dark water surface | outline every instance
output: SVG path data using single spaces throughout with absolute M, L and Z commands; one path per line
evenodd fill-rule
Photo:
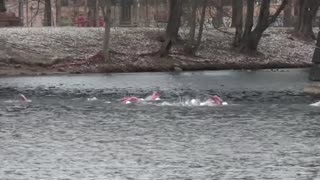
M 187 180 L 198 179 L 218 180 L 253 179 L 299 179 L 303 180 L 320 179 L 320 108 L 307 105 L 320 99 L 302 94 L 302 89 L 309 84 L 307 70 L 284 70 L 284 72 L 270 72 L 266 71 L 246 72 L 221 71 L 215 72 L 200 72 L 176 74 L 155 73 L 76 76 L 28 77 L 2 78 L 0 82 L 0 179 L 62 179 L 87 179 L 91 180 L 110 179 L 179 179 Z M 126 95 L 144 96 L 155 90 L 162 92 L 166 101 L 173 103 L 183 99 L 195 98 L 204 99 L 210 94 L 219 94 L 232 105 L 223 107 L 185 107 L 178 104 L 174 106 L 164 106 L 159 103 L 153 104 L 123 105 L 118 102 L 120 98 Z M 25 94 L 34 101 L 27 104 L 14 101 L 19 93 Z M 97 97 L 98 101 L 86 101 L 91 97 Z

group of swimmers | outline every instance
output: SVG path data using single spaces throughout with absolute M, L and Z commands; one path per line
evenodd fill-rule
M 195 99 L 187 100 L 184 104 L 192 106 L 224 106 L 228 105 L 228 103 L 223 101 L 223 99 L 217 95 L 212 95 L 214 96 L 209 97 L 206 101 L 202 102 L 198 99 Z M 158 92 L 153 92 L 153 93 L 145 98 L 141 98 L 136 96 L 129 96 L 125 97 L 120 100 L 121 103 L 126 105 L 131 104 L 136 104 L 146 102 L 156 102 L 161 101 L 161 94 Z M 22 102 L 32 102 L 32 100 L 28 99 L 25 95 L 21 94 L 19 94 L 19 100 Z M 94 101 L 99 100 L 95 97 L 91 98 L 86 99 L 89 101 Z M 166 102 L 162 102 L 165 104 L 166 104 Z
M 223 99 L 217 95 L 212 95 L 214 96 L 210 96 L 206 101 L 202 102 L 198 99 L 194 99 L 188 100 L 185 102 L 184 103 L 185 105 L 196 106 L 227 106 L 228 104 L 227 102 L 223 101 Z M 134 104 L 146 102 L 154 102 L 161 101 L 161 94 L 158 92 L 153 92 L 153 93 L 145 98 L 141 98 L 136 96 L 129 96 L 125 97 L 120 100 L 121 103 L 126 105 L 130 104 Z M 21 93 L 19 96 L 20 97 L 20 101 L 25 102 L 33 102 Z M 309 105 L 312 106 L 320 106 L 320 101 Z M 94 101 L 98 99 L 94 97 L 92 98 L 88 98 L 88 101 Z M 167 102 L 163 102 L 165 106 L 166 103 Z
M 224 106 L 228 105 L 228 103 L 223 101 L 222 98 L 217 95 L 212 95 L 214 96 L 209 97 L 206 101 L 202 102 L 200 100 L 196 99 L 192 99 L 185 102 L 186 105 L 199 106 Z M 125 97 L 121 99 L 121 102 L 124 104 L 129 104 L 145 102 L 151 102 L 160 101 L 161 99 L 161 94 L 158 92 L 154 92 L 152 95 L 148 96 L 145 98 L 141 98 L 134 96 Z M 165 101 L 164 104 L 165 106 Z

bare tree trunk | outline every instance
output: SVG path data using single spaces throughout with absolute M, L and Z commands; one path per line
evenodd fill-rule
M 187 41 L 185 45 L 184 46 L 184 53 L 188 55 L 192 55 L 194 54 L 195 42 L 195 37 L 196 29 L 197 21 L 196 23 L 197 17 L 197 12 L 198 4 L 198 0 L 191 0 L 191 11 L 188 24 L 189 26 L 189 36 Z
M 317 39 L 316 47 L 315 48 L 312 61 L 313 63 L 313 65 L 310 70 L 309 79 L 313 81 L 320 81 L 320 31 L 319 31 Z M 319 27 L 320 29 L 320 26 Z
M 96 0 L 94 14 L 95 23 L 95 27 L 98 27 L 99 25 L 99 15 L 100 17 L 99 12 L 99 0 Z
M 197 12 L 198 4 L 198 0 L 192 0 L 192 9 L 190 25 L 189 37 L 189 41 L 192 43 L 193 42 L 195 37 L 196 23 Z
M 26 12 L 26 25 L 28 28 L 29 24 L 29 3 L 30 2 L 26 1 L 26 10 L 25 8 Z
M 198 6 L 198 4 L 196 0 L 193 1 L 192 12 L 192 17 L 190 30 L 189 37 L 189 42 L 185 48 L 184 49 L 186 54 L 189 55 L 195 55 L 195 54 L 199 48 L 201 43 L 204 26 L 206 12 L 208 1 L 209 0 L 205 0 L 201 3 L 203 4 L 202 8 L 200 21 L 199 24 L 199 30 L 197 38 L 197 40 L 195 43 L 195 38 L 196 20 L 196 13 Z
M 23 0 L 19 0 L 19 17 L 22 23 L 23 26 L 24 9 L 23 6 Z
M 247 0 L 247 11 L 246 20 L 244 32 L 243 37 L 242 39 L 246 39 L 251 31 L 252 31 L 253 24 L 254 10 L 254 2 L 255 4 L 254 0 Z
M 222 0 L 216 0 L 217 2 L 217 8 L 216 6 L 217 12 L 215 21 L 216 27 L 221 27 L 223 24 L 223 4 Z
M 235 26 L 236 30 L 235 37 L 233 42 L 233 46 L 235 47 L 239 46 L 241 38 L 243 31 L 243 0 L 233 0 L 233 12 L 232 23 L 234 28 Z M 249 18 L 251 18 L 250 16 Z
M 255 1 L 253 0 L 247 0 L 247 9 L 246 18 L 243 35 L 242 36 L 240 39 L 237 39 L 237 43 L 234 44 L 236 48 L 238 46 L 240 51 L 244 51 L 247 47 L 246 47 L 249 42 L 250 36 L 253 26 L 254 9 L 254 5 Z M 238 38 L 240 37 L 235 37 L 235 39 Z M 239 34 L 236 35 L 240 36 Z
M 232 22 L 231 27 L 236 27 L 237 19 L 237 15 L 239 14 L 238 9 L 239 9 L 238 2 L 240 0 L 232 0 Z
M 313 31 L 313 21 L 314 17 L 315 17 L 320 5 L 320 1 L 318 0 L 299 0 L 299 10 L 298 21 L 297 25 L 295 29 L 295 33 L 297 36 L 302 38 L 306 40 L 312 40 L 316 39 L 315 35 Z
M 88 15 L 88 27 L 92 26 L 95 27 L 97 26 L 97 0 L 89 0 L 88 3 L 88 10 L 89 8 Z
M 207 4 L 208 0 L 204 0 L 203 3 L 203 5 L 201 15 L 199 31 L 197 39 L 197 42 L 195 48 L 195 53 L 199 48 L 201 43 L 202 37 L 204 26 L 205 18 L 206 14 Z
M 96 0 L 89 0 L 92 1 L 92 6 L 90 6 L 90 10 L 91 14 L 90 19 L 92 27 L 96 27 Z
M 273 15 L 270 16 L 270 6 L 271 0 L 265 0 L 261 1 L 260 13 L 259 15 L 258 22 L 254 30 L 252 32 L 253 22 L 253 21 L 254 0 L 248 0 L 247 5 L 247 16 L 245 28 L 243 36 L 240 40 L 239 47 L 240 52 L 249 53 L 255 52 L 257 50 L 258 44 L 261 38 L 264 31 L 273 23 L 283 10 L 288 2 L 288 0 L 283 0 L 281 4 Z
M 170 0 L 170 13 L 168 22 L 166 30 L 166 34 L 165 41 L 163 42 L 161 47 L 159 51 L 159 55 L 160 57 L 167 56 L 172 45 L 177 39 L 178 38 L 178 34 L 181 22 L 182 8 L 182 6 L 183 0 Z
M 90 8 L 92 1 L 91 0 L 87 1 L 89 0 L 85 1 L 87 2 L 87 8 L 86 6 L 87 12 L 86 10 L 87 16 L 87 27 L 91 27 L 91 22 L 92 18 L 91 15 L 92 17 L 91 13 L 92 15 L 91 6 Z
M 149 14 L 149 0 L 145 0 L 146 15 L 146 26 L 148 27 L 150 25 Z
M 45 0 L 45 5 L 44 20 L 44 26 L 51 26 L 52 17 L 51 12 L 51 0 Z
M 246 33 L 245 39 L 244 41 L 240 41 L 240 51 L 243 52 L 253 52 L 257 50 L 257 47 L 260 40 L 265 29 L 269 26 L 268 21 L 268 20 L 270 13 L 270 0 L 265 0 L 261 2 L 260 12 L 258 20 L 258 23 L 253 31 L 246 31 L 247 35 Z
M 175 41 L 178 37 L 178 33 L 180 26 L 181 22 L 182 8 L 182 0 L 170 0 L 170 17 L 168 23 L 168 25 L 166 29 L 166 34 L 169 34 Z
M 290 0 L 287 6 L 284 10 L 284 20 L 283 22 L 285 27 L 292 27 L 292 16 L 293 4 L 294 0 Z
M 315 49 L 313 57 L 313 63 L 318 64 L 320 64 L 320 30 L 318 33 L 316 46 Z M 319 27 L 320 29 L 320 26 Z
M 6 12 L 5 1 L 6 0 L 0 0 L 0 12 Z
M 88 0 L 84 0 L 84 12 L 87 13 L 88 9 Z
M 102 12 L 104 16 L 105 26 L 104 41 L 103 54 L 106 62 L 110 61 L 110 35 L 112 23 L 111 20 L 111 7 L 112 5 L 111 0 L 100 0 L 100 4 L 102 11 Z
M 56 24 L 57 26 L 61 26 L 61 0 L 56 0 Z

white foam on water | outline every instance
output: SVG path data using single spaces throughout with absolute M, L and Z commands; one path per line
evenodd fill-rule
M 87 98 L 87 101 L 95 101 L 99 100 L 95 97 L 91 97 L 93 98 Z
M 6 103 L 18 103 L 22 101 L 14 100 L 7 100 L 3 102 Z
M 17 100 L 5 100 L 4 103 L 9 103 L 7 104 L 12 103 L 31 103 L 32 101 L 33 100 L 29 100 L 29 99 L 25 101 Z
M 320 101 L 312 104 L 310 104 L 310 106 L 319 107 L 320 105 Z
M 189 99 L 182 101 L 181 99 L 180 102 L 171 102 L 165 101 L 157 105 L 162 106 L 172 106 L 189 107 L 203 107 L 207 106 L 210 107 L 219 106 L 212 102 L 208 100 L 206 101 L 202 101 L 199 99 Z M 226 102 L 222 102 L 224 103 L 220 106 L 228 106 L 229 104 Z

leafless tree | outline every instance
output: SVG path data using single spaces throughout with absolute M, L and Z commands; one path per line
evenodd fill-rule
M 195 37 L 196 26 L 197 14 L 198 4 L 198 0 L 192 0 L 192 10 L 190 18 L 190 24 L 189 37 L 189 41 L 190 41 L 192 45 Z
M 313 62 L 317 64 L 320 64 L 320 30 L 318 33 L 317 41 L 313 57 Z
M 299 37 L 301 37 L 307 40 L 312 40 L 316 39 L 315 35 L 313 31 L 313 21 L 314 17 L 315 17 L 320 5 L 320 0 L 298 0 L 298 20 L 297 24 L 295 28 L 295 34 Z
M 233 42 L 233 46 L 236 47 L 240 45 L 241 38 L 243 31 L 243 0 L 233 0 L 232 9 L 232 26 L 236 28 L 236 30 L 235 37 Z
M 205 20 L 207 7 L 208 5 L 208 0 L 203 0 L 198 2 L 198 0 L 191 0 L 193 1 L 192 6 L 192 11 L 191 22 L 190 27 L 189 38 L 184 49 L 186 54 L 191 55 L 195 55 L 195 54 L 199 48 L 201 43 Z M 196 22 L 197 14 L 196 12 L 198 7 L 200 3 L 199 2 L 202 4 L 201 15 L 199 23 L 199 28 L 197 38 L 195 41 Z
M 61 26 L 61 0 L 56 0 L 56 24 L 57 26 Z
M 240 13 L 237 11 L 241 9 L 243 11 L 243 5 L 242 6 L 242 7 L 240 7 L 238 2 L 240 1 L 238 0 L 232 0 L 232 22 L 231 26 L 233 27 L 237 26 L 236 25 L 237 18 Z M 242 1 L 244 0 L 240 0 Z M 243 1 L 242 3 L 243 4 Z
M 103 54 L 106 62 L 110 60 L 110 33 L 112 24 L 111 19 L 111 12 L 112 0 L 100 0 L 100 4 L 104 18 L 105 24 L 104 42 L 103 50 Z
M 236 39 L 237 39 L 237 43 L 234 43 L 235 47 L 239 49 L 240 52 L 249 53 L 255 52 L 261 39 L 263 32 L 273 23 L 274 23 L 277 18 L 283 10 L 287 4 L 289 0 L 282 0 L 281 4 L 273 15 L 270 15 L 270 6 L 271 0 L 265 0 L 261 1 L 260 12 L 258 19 L 257 25 L 254 27 L 253 19 L 254 15 L 254 12 L 255 0 L 247 0 L 247 11 L 246 20 L 244 28 L 244 32 L 242 34 L 241 38 L 239 38 L 240 36 L 238 32 Z
M 214 22 L 216 27 L 221 27 L 223 24 L 223 18 L 224 14 L 223 7 L 223 1 L 221 0 L 216 0 L 212 2 L 214 3 L 212 4 L 214 4 L 216 9 L 217 9 L 215 18 L 215 22 Z
M 51 26 L 52 19 L 51 4 L 51 0 L 45 0 L 45 5 L 44 20 L 44 26 Z
M 205 19 L 207 6 L 208 2 L 208 0 L 203 0 L 203 2 L 201 16 L 199 27 L 198 37 L 197 38 L 197 42 L 195 47 L 195 51 L 197 51 L 200 45 L 202 38 L 202 37 L 204 26 Z
M 164 42 L 163 42 L 158 54 L 159 54 L 160 57 L 167 56 L 171 48 L 173 43 L 177 40 L 181 22 L 182 8 L 183 0 L 170 0 L 169 3 L 170 8 L 169 9 L 169 18 L 166 30 L 166 33 Z

